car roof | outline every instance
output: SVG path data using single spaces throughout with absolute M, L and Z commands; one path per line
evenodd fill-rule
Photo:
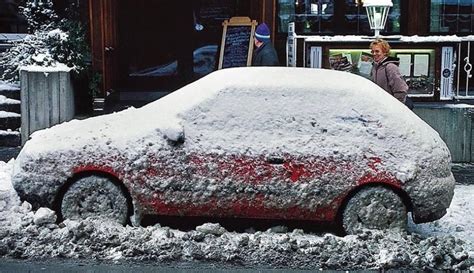
M 310 93 L 312 97 L 323 96 L 330 94 L 342 98 L 348 97 L 375 98 L 382 96 L 390 99 L 390 96 L 374 83 L 360 76 L 351 73 L 325 69 L 303 68 L 275 67 L 241 67 L 224 69 L 214 72 L 201 79 L 190 84 L 144 107 L 143 111 L 155 109 L 160 109 L 160 112 L 173 115 L 186 111 L 225 90 L 250 90 L 253 92 L 273 92 L 275 89 L 288 91 L 288 94 L 295 90 Z

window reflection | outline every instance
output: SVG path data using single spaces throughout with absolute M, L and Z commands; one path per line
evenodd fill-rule
M 451 0 L 433 0 L 431 3 L 431 17 L 430 28 L 431 32 L 438 32 L 443 33 L 447 32 L 462 33 L 472 33 L 474 30 L 474 1 L 470 0 L 459 0 L 455 1 Z
M 345 14 L 344 19 L 348 30 L 352 33 L 369 33 L 371 32 L 368 20 L 367 14 L 364 7 L 360 4 L 355 1 L 347 0 L 345 2 Z
M 278 12 L 278 32 L 281 33 L 287 33 L 288 31 L 288 23 L 292 20 L 295 13 L 295 0 L 278 0 L 278 6 L 277 4 Z
M 334 6 L 334 0 L 296 0 L 295 3 L 295 13 L 296 31 L 302 33 L 320 33 L 331 32 L 333 24 Z
M 278 0 L 278 29 L 281 34 L 287 32 L 287 28 L 288 22 L 295 21 L 296 33 L 309 34 L 371 34 L 372 32 L 369 25 L 366 11 L 362 4 L 362 1 L 354 0 L 334 1 L 336 0 Z M 390 10 L 385 31 L 388 34 L 400 33 L 400 0 L 393 0 L 393 6 Z

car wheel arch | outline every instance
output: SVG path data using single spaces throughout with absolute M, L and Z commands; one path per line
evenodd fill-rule
M 63 218 L 61 214 L 61 205 L 62 199 L 64 195 L 71 186 L 77 181 L 82 178 L 90 176 L 97 176 L 106 178 L 112 183 L 119 187 L 122 192 L 125 196 L 127 200 L 127 206 L 128 208 L 127 213 L 129 219 L 133 215 L 134 211 L 134 205 L 132 197 L 128 189 L 122 181 L 116 176 L 108 172 L 95 170 L 88 170 L 86 171 L 76 172 L 72 177 L 68 178 L 66 182 L 60 187 L 54 199 L 53 204 L 53 210 L 57 213 L 58 221 L 59 222 L 63 221 Z
M 340 205 L 337 211 L 337 215 L 336 219 L 338 224 L 342 224 L 343 217 L 343 213 L 350 199 L 355 195 L 362 190 L 373 187 L 383 187 L 392 191 L 399 196 L 406 207 L 408 213 L 413 210 L 413 204 L 407 192 L 400 188 L 388 183 L 376 182 L 369 182 L 371 183 L 366 183 L 358 186 L 352 189 L 341 199 L 343 200 Z

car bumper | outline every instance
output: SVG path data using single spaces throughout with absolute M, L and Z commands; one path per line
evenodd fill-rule
M 413 209 L 413 221 L 418 224 L 437 220 L 441 218 L 446 214 L 454 194 L 454 189 L 455 181 L 454 177 L 451 173 L 450 176 L 436 179 L 436 181 L 430 181 L 430 183 L 423 183 L 427 185 L 420 190 L 412 197 Z

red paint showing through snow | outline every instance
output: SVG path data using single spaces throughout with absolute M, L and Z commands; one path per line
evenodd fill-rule
M 346 195 L 358 186 L 370 183 L 388 184 L 400 188 L 400 183 L 394 176 L 385 172 L 380 158 L 376 157 L 365 158 L 358 165 L 352 161 L 333 158 L 281 156 L 282 160 L 273 163 L 263 156 L 254 157 L 244 156 L 225 156 L 214 154 L 201 155 L 189 154 L 179 160 L 149 157 L 145 168 L 124 172 L 125 167 L 118 171 L 105 165 L 85 165 L 74 168 L 74 173 L 89 171 L 98 171 L 107 173 L 125 181 L 123 181 L 143 213 L 169 215 L 240 217 L 272 219 L 290 219 L 328 221 L 334 221 L 338 210 Z M 304 183 L 327 194 L 315 195 L 312 203 L 319 204 L 319 207 L 300 206 L 301 201 L 298 197 L 298 183 Z M 221 181 L 227 181 L 232 188 L 241 189 L 237 192 L 206 192 L 206 187 L 193 189 L 193 185 L 200 183 L 204 179 L 208 179 L 218 187 Z M 337 187 L 341 193 L 332 195 L 332 200 L 327 200 L 328 196 L 322 196 L 331 193 L 328 182 L 319 183 L 328 180 L 332 183 L 344 183 L 347 187 Z M 160 192 L 159 181 L 173 179 L 174 189 L 164 188 L 174 192 Z M 267 183 L 274 190 L 287 190 L 288 197 L 283 197 L 277 192 L 257 192 L 265 187 Z M 290 195 L 294 189 L 295 196 Z M 252 190 L 246 192 L 247 187 Z M 281 198 L 287 198 L 283 202 Z M 321 197 L 321 201 L 315 200 Z
M 92 171 L 95 172 L 101 172 L 109 174 L 119 179 L 121 179 L 121 175 L 112 168 L 108 166 L 104 165 L 95 165 L 89 164 L 91 165 L 84 165 L 78 166 L 73 169 L 73 174 L 77 174 L 79 173 Z
M 162 194 L 153 196 L 153 198 L 141 196 L 139 201 L 150 205 L 151 210 L 144 213 L 177 216 L 197 216 L 220 217 L 236 217 L 262 219 L 282 219 L 305 220 L 330 222 L 336 220 L 337 204 L 332 204 L 328 206 L 314 209 L 307 209 L 296 206 L 291 206 L 283 208 L 268 207 L 270 202 L 267 197 L 263 196 L 262 194 L 258 194 L 249 199 L 245 197 L 241 198 L 237 197 L 233 200 L 229 200 L 213 197 L 208 198 L 205 203 L 200 204 L 191 202 L 177 203 L 172 203 L 166 200 Z

